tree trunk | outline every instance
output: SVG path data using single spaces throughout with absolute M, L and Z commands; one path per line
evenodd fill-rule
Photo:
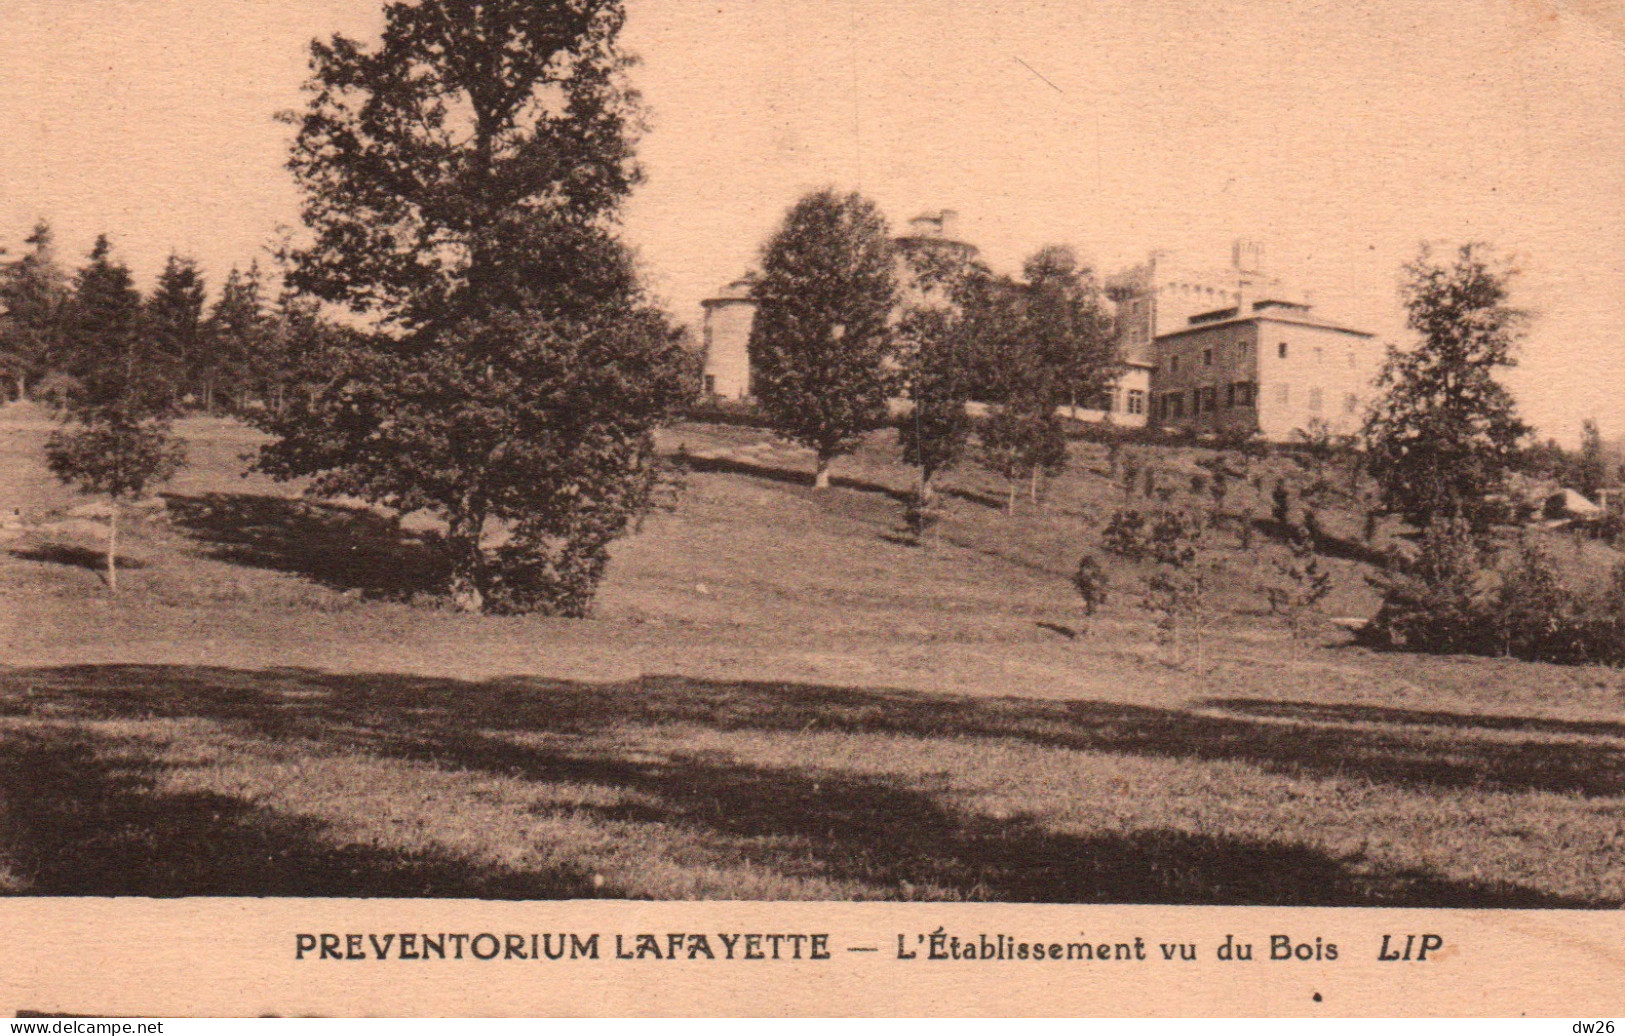
M 111 497 L 110 502 L 110 520 L 107 553 L 107 582 L 111 593 L 116 594 L 118 589 L 116 558 L 118 536 L 119 514 L 120 509 L 117 497 Z
M 25 373 L 19 372 L 16 376 L 17 398 L 19 402 L 27 401 L 28 397 L 26 377 Z
M 924 507 L 929 507 L 935 504 L 937 492 L 934 477 L 935 473 L 932 469 L 921 466 L 918 487 L 919 502 Z
M 819 454 L 816 461 L 814 484 L 815 490 L 827 490 L 830 486 L 830 468 L 831 458 Z
M 1029 492 L 1030 502 L 1036 506 L 1038 502 L 1039 470 L 1035 465 L 1030 472 L 1030 479 Z
M 1014 515 L 1018 491 L 1018 482 L 1012 478 L 1008 480 L 1008 488 L 1006 510 L 1006 515 Z
M 481 545 L 484 522 L 483 513 L 475 514 L 465 512 L 452 516 L 447 539 L 451 565 L 451 574 L 448 588 L 455 608 L 462 613 L 480 613 L 485 606 L 481 588 L 484 561 Z

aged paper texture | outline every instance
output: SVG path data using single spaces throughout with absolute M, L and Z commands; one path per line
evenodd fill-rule
M 0 0 L 0 932 L 0 1011 L 114 1015 L 1617 1016 L 1625 983 L 1625 349 L 1625 11 L 1616 0 L 1154 0 L 717 0 Z

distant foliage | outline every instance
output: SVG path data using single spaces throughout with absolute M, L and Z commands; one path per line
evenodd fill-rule
M 1617 563 L 1600 590 L 1577 588 L 1564 579 L 1555 559 L 1536 543 L 1525 542 L 1496 569 L 1464 520 L 1435 523 L 1426 530 L 1415 557 L 1396 561 L 1374 579 L 1384 595 L 1383 605 L 1363 635 L 1378 645 L 1420 652 L 1506 655 L 1532 661 L 1625 665 L 1625 562 Z

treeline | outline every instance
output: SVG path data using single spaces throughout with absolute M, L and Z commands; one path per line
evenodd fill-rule
M 211 304 L 205 274 L 194 260 L 171 254 L 152 291 L 144 296 L 136 289 L 129 268 L 114 258 L 106 235 L 99 237 L 84 264 L 71 273 L 58 261 L 50 224 L 41 221 L 26 240 L 27 252 L 0 272 L 0 375 L 5 382 L 4 399 L 39 399 L 61 407 L 106 362 L 109 351 L 121 351 L 160 389 L 168 412 L 245 415 L 256 410 L 279 410 L 286 400 L 292 378 L 304 358 L 343 331 L 322 321 L 313 302 L 268 287 L 258 263 L 230 270 Z

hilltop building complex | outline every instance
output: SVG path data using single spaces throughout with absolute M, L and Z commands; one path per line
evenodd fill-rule
M 1146 262 L 1106 278 L 1105 289 L 1115 308 L 1117 374 L 1094 410 L 1073 410 L 1074 416 L 1131 427 L 1151 425 L 1203 434 L 1256 432 L 1268 440 L 1285 441 L 1316 425 L 1336 434 L 1353 433 L 1361 421 L 1382 356 L 1373 334 L 1317 317 L 1310 303 L 1264 269 L 1262 247 L 1255 242 L 1237 241 L 1228 267 L 1205 269 L 1189 266 L 1163 253 L 1152 253 Z M 737 400 L 750 398 L 749 336 L 755 312 L 749 277 L 734 282 L 703 303 L 704 390 L 712 398 Z M 901 306 L 949 304 L 936 273 L 977 259 L 977 248 L 955 237 L 955 213 L 946 210 L 915 217 L 897 240 Z

